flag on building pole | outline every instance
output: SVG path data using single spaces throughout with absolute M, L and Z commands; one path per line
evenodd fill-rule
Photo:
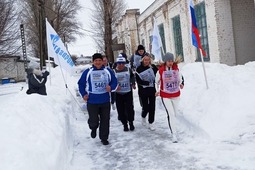
M 189 4 L 190 8 L 191 20 L 191 25 L 192 41 L 193 45 L 198 48 L 202 51 L 203 56 L 206 56 L 206 54 L 201 45 L 201 43 L 199 33 L 198 26 L 197 28 L 195 13 L 194 8 L 192 0 L 190 0 L 190 6 Z
M 192 39 L 192 43 L 197 49 L 198 47 L 201 55 L 201 58 L 204 74 L 206 85 L 207 89 L 209 89 L 208 82 L 207 83 L 207 78 L 205 69 L 203 56 L 206 56 L 206 54 L 201 45 L 200 36 L 199 37 L 199 32 L 196 22 L 195 12 L 194 9 L 193 3 L 192 1 L 194 0 L 190 0 L 189 6 L 190 10 L 191 20 L 191 31 Z
M 46 32 L 47 40 L 48 56 L 54 58 L 54 62 L 62 68 L 64 69 L 71 74 L 74 67 L 74 64 L 71 57 L 64 44 L 56 32 L 47 20 L 46 18 Z
M 152 48 L 151 53 L 155 56 L 155 60 L 158 61 L 162 61 L 161 49 L 162 47 L 162 42 L 159 32 L 157 23 L 155 17 L 154 20 L 154 25 L 152 37 Z

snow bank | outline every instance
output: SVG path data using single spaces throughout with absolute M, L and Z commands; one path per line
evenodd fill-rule
M 209 88 L 210 89 L 206 89 L 206 86 L 201 63 L 186 64 L 182 69 L 182 72 L 185 78 L 185 87 L 182 92 L 182 96 L 181 105 L 184 116 L 205 131 L 212 139 L 219 140 L 226 140 L 232 138 L 238 138 L 244 135 L 249 128 L 254 128 L 253 121 L 255 118 L 254 112 L 255 108 L 255 100 L 254 96 L 255 92 L 254 83 L 255 85 L 255 62 L 251 62 L 244 65 L 232 66 L 232 67 L 222 64 L 218 64 L 206 63 L 205 65 Z
M 9 95 L 4 96 L 5 100 L 1 100 L 1 104 L 0 125 L 0 152 L 1 168 L 5 169 L 34 170 L 54 170 L 59 169 L 63 170 L 68 169 L 72 156 L 73 142 L 70 124 L 72 120 L 71 107 L 69 104 L 72 99 L 66 90 L 64 82 L 59 69 L 52 69 L 51 78 L 55 80 L 53 82 L 48 79 L 47 86 L 47 96 L 38 95 L 38 94 L 27 95 L 26 92 L 27 87 L 25 87 L 23 91 L 17 94 Z M 65 78 L 68 79 L 69 75 Z

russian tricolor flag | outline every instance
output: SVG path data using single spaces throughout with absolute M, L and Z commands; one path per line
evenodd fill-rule
M 194 46 L 200 49 L 201 49 L 203 56 L 206 56 L 206 54 L 201 45 L 199 33 L 198 26 L 197 28 L 195 13 L 193 4 L 192 0 L 190 0 L 190 9 L 191 19 L 192 31 L 191 29 L 192 37 L 192 42 Z

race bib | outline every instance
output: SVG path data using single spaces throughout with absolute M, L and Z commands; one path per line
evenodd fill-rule
M 119 87 L 120 85 L 120 90 L 116 91 L 118 92 L 120 92 L 124 93 L 129 92 L 131 91 L 130 82 L 130 75 L 128 71 L 124 71 L 126 72 L 119 72 L 115 74 L 118 81 Z
M 178 92 L 180 90 L 179 87 L 179 81 L 180 83 L 179 76 L 179 72 L 176 70 L 167 70 L 169 71 L 164 71 L 162 75 L 164 89 L 162 90 L 167 93 L 171 93 L 170 94 Z
M 152 68 L 150 68 L 140 73 L 139 74 L 140 78 L 144 81 L 146 81 L 150 82 L 150 85 L 146 87 L 153 87 L 154 79 L 155 81 L 155 76 L 154 72 Z
M 102 70 L 98 70 L 96 71 L 92 71 L 90 75 L 92 87 L 92 93 L 98 94 L 102 94 L 107 92 L 106 89 L 106 87 L 109 83 L 108 75 L 107 75 L 106 71 Z

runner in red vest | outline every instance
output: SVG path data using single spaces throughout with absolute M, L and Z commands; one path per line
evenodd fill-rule
M 160 67 L 156 77 L 156 83 L 160 83 L 159 89 L 157 89 L 156 96 L 160 96 L 162 100 L 162 102 L 168 115 L 168 118 L 170 130 L 172 134 L 172 139 L 175 144 L 178 140 L 177 139 L 176 133 L 177 135 L 176 126 L 176 114 L 177 114 L 180 97 L 180 91 L 184 86 L 184 81 L 182 76 L 178 68 L 178 64 L 181 60 L 179 59 L 174 60 L 174 55 L 171 53 L 166 53 L 163 57 L 163 62 L 164 62 Z

